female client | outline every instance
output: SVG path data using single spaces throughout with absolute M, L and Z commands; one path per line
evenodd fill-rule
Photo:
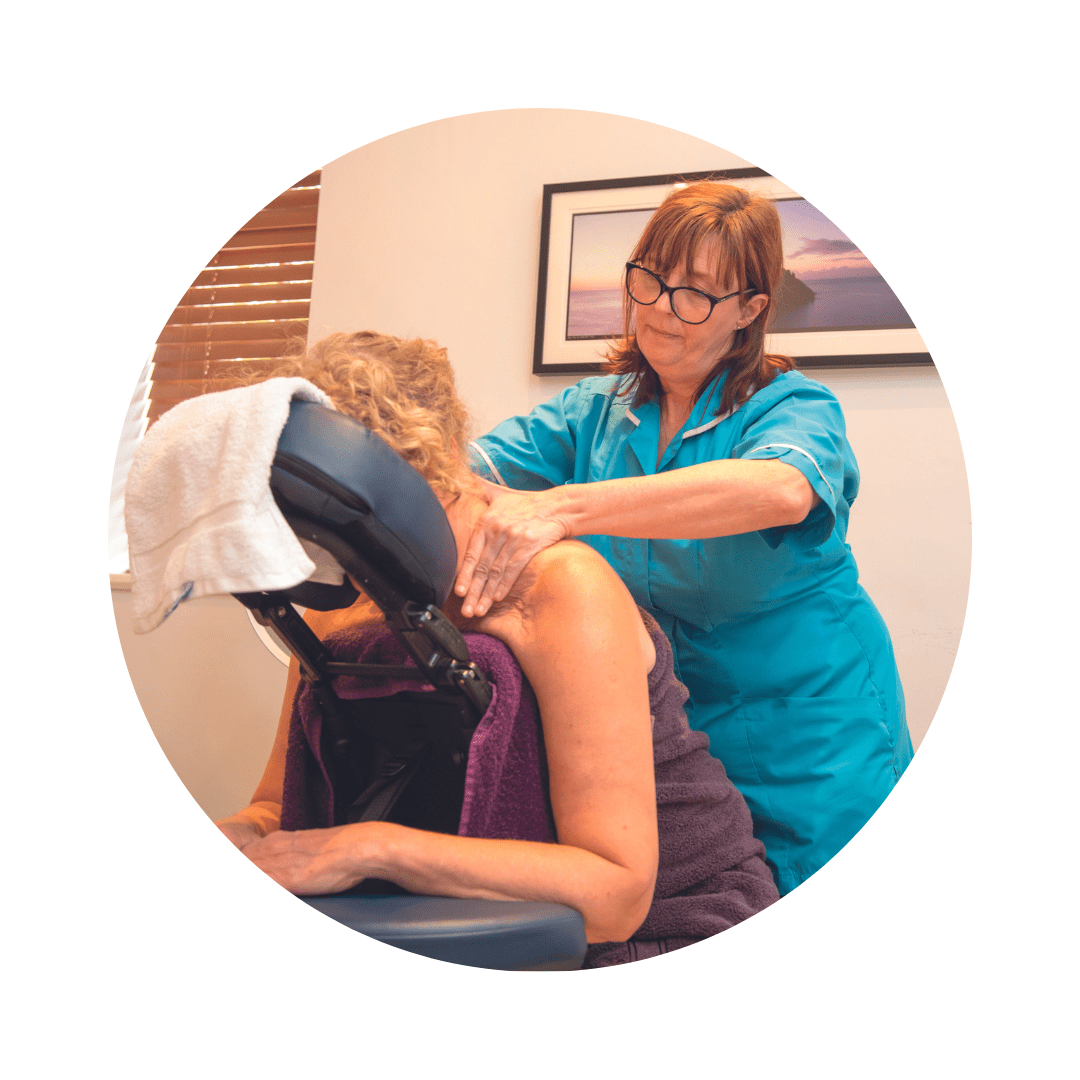
M 493 635 L 511 650 L 536 694 L 557 843 L 448 835 L 377 821 L 295 831 L 280 829 L 290 718 L 301 678 L 293 660 L 274 749 L 250 806 L 217 824 L 239 849 L 286 888 L 303 895 L 344 892 L 368 877 L 389 880 L 414 893 L 472 898 L 539 900 L 563 903 L 581 912 L 590 944 L 585 966 L 605 966 L 687 945 L 733 925 L 773 902 L 778 895 L 744 801 L 708 750 L 705 736 L 690 732 L 682 709 L 687 691 L 673 678 L 670 646 L 654 620 L 642 614 L 612 568 L 588 546 L 572 541 L 549 547 L 534 558 L 505 597 L 480 616 L 465 618 L 453 596 L 444 611 L 460 628 Z M 457 397 L 446 353 L 432 343 L 364 333 L 332 336 L 274 374 L 304 377 L 326 392 L 336 406 L 380 435 L 426 478 L 446 510 L 460 553 L 488 504 L 462 456 L 468 437 L 466 412 Z M 324 638 L 381 617 L 364 597 L 347 611 L 306 615 L 315 633 Z

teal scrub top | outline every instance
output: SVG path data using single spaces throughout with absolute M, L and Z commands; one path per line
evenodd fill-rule
M 613 565 L 637 603 L 655 617 L 673 644 L 675 672 L 691 693 L 686 708 L 691 726 L 708 734 L 711 749 L 746 798 L 782 895 L 817 870 L 861 828 L 892 789 L 913 754 L 889 631 L 858 579 L 857 565 L 845 540 L 850 507 L 858 491 L 859 475 L 839 404 L 827 388 L 797 372 L 785 372 L 731 413 L 716 416 L 724 373 L 705 392 L 657 465 L 660 412 L 656 400 L 632 410 L 615 377 L 587 378 L 526 415 L 507 420 L 471 445 L 473 469 L 499 483 L 522 490 L 655 474 L 717 459 L 778 459 L 799 469 L 821 500 L 801 524 L 705 540 L 644 540 L 596 535 L 580 537 Z

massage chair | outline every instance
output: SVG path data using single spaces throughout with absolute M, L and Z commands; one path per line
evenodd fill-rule
M 273 498 L 299 539 L 329 554 L 348 574 L 339 585 L 310 580 L 284 591 L 237 594 L 237 598 L 295 657 L 322 716 L 322 757 L 334 785 L 334 825 L 381 819 L 450 834 L 458 831 L 471 736 L 493 698 L 484 672 L 471 662 L 465 639 L 439 609 L 449 595 L 456 572 L 456 544 L 443 508 L 425 480 L 379 437 L 346 415 L 312 402 L 293 400 L 273 461 L 270 481 Z M 579 968 L 586 948 L 581 914 L 562 905 L 410 896 L 388 882 L 367 881 L 347 895 L 305 898 L 312 907 L 360 932 L 416 953 L 473 966 L 519 970 L 551 970 Z M 336 662 L 297 612 L 296 606 L 324 611 L 347 608 L 360 596 L 353 580 L 380 609 L 391 632 L 415 665 L 359 665 Z M 431 689 L 402 691 L 388 696 L 343 701 L 333 689 L 337 677 L 416 678 L 418 670 Z

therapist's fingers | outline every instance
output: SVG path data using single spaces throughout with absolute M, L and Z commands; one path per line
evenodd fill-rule
M 513 503 L 515 493 L 504 487 L 482 479 L 481 497 L 489 504 L 489 509 L 477 522 L 469 541 L 455 584 L 455 593 L 463 598 L 462 614 L 470 618 L 476 611 L 476 607 L 493 572 L 497 579 L 502 573 L 502 563 L 496 569 L 496 561 L 508 537 L 507 527 L 506 502 L 493 512 L 493 508 L 499 500 L 508 500 Z M 485 613 L 489 604 L 479 614 Z
M 472 591 L 477 598 L 472 605 L 474 615 L 482 616 L 488 612 L 493 604 L 507 595 L 517 579 L 520 568 L 512 574 L 508 574 L 510 552 L 514 547 L 512 539 L 509 538 L 499 547 L 487 571 L 481 589 L 479 578 L 475 575 Z M 520 567 L 526 566 L 531 555 L 526 558 Z
M 469 541 L 455 587 L 457 594 L 463 597 L 462 614 L 466 617 L 485 615 L 493 603 L 506 598 L 527 564 L 538 552 L 570 535 L 569 523 L 553 503 L 551 492 L 517 492 L 489 485 L 484 494 L 490 506 L 478 520 Z
M 482 518 L 475 528 L 469 541 L 455 585 L 455 592 L 462 597 L 462 613 L 467 619 L 475 613 L 483 591 L 489 581 L 495 559 L 502 546 L 502 537 L 484 528 Z
M 504 600 L 514 587 L 522 573 L 537 554 L 565 537 L 567 533 L 564 525 L 556 521 L 535 520 L 528 523 L 518 523 L 497 535 L 481 552 L 462 607 L 463 615 L 484 616 L 494 603 Z
M 481 554 L 462 605 L 462 614 L 466 617 L 486 615 L 493 603 L 505 598 L 513 587 L 520 572 L 540 547 L 517 557 L 510 563 L 509 556 L 511 551 L 517 550 L 511 540 L 496 535 Z

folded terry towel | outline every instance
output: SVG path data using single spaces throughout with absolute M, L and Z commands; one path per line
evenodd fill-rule
M 157 627 L 181 601 L 205 595 L 285 589 L 311 578 L 317 567 L 276 506 L 269 485 L 272 460 L 294 397 L 333 407 L 326 394 L 304 379 L 287 377 L 183 401 L 163 416 L 147 433 L 134 458 L 126 488 L 125 517 L 129 546 L 135 633 L 145 633 Z M 340 567 L 332 566 L 319 577 L 339 583 L 343 580 Z
M 533 693 L 511 651 L 499 640 L 484 634 L 465 632 L 464 637 L 472 660 L 485 672 L 493 688 L 493 698 L 471 741 L 459 835 L 489 838 L 511 838 L 554 843 L 555 831 L 548 798 L 546 765 L 539 716 Z M 292 830 L 330 826 L 343 821 L 346 808 L 335 806 L 327 770 L 321 759 L 321 715 L 306 682 L 295 701 L 290 726 L 283 792 L 281 828 Z M 324 643 L 337 662 L 391 664 L 412 663 L 385 625 L 370 622 L 330 635 Z M 404 690 L 431 689 L 424 680 L 364 679 L 349 676 L 336 679 L 334 688 L 343 700 L 388 695 Z

